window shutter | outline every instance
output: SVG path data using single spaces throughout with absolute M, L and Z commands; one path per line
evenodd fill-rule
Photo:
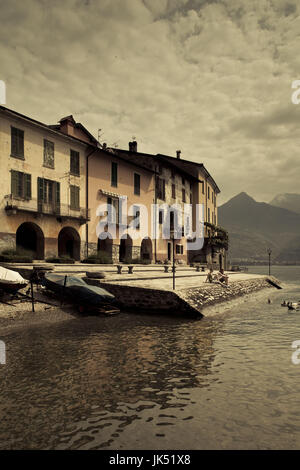
M 38 177 L 37 181 L 38 189 L 37 187 L 38 193 L 38 211 L 42 211 L 43 202 L 44 198 L 44 182 L 43 178 Z
M 111 170 L 111 186 L 117 187 L 118 176 L 117 171 L 117 163 L 113 162 L 112 161 Z
M 55 182 L 54 184 L 55 194 L 55 204 L 56 212 L 59 213 L 60 213 L 60 184 L 59 182 Z
M 13 196 L 18 196 L 18 172 L 13 170 L 11 172 L 11 192 Z
M 11 130 L 11 154 L 13 155 L 17 155 L 17 136 L 16 129 L 12 127 Z
M 29 174 L 24 174 L 24 197 L 27 199 L 31 199 L 31 175 Z

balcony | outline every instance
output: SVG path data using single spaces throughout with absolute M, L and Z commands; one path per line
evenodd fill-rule
M 90 209 L 81 208 L 75 209 L 67 204 L 60 204 L 58 205 L 53 203 L 51 204 L 42 202 L 37 199 L 31 199 L 29 200 L 18 198 L 12 195 L 8 195 L 4 197 L 5 203 L 5 208 L 6 214 L 10 216 L 15 215 L 22 212 L 30 213 L 36 216 L 39 215 L 47 215 L 54 216 L 61 219 L 75 219 L 82 224 L 90 220 Z

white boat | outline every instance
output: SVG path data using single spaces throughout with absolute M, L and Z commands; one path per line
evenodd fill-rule
M 23 278 L 20 274 L 14 271 L 5 268 L 0 266 L 0 290 L 7 292 L 13 293 L 18 291 L 19 289 L 23 288 L 27 285 L 28 281 Z

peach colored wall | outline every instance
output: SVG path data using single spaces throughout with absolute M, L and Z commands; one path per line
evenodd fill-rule
M 85 231 L 84 226 L 80 226 L 76 219 L 68 219 L 60 223 L 55 216 L 34 214 L 26 212 L 19 212 L 15 215 L 8 216 L 4 209 L 7 200 L 5 196 L 11 194 L 11 170 L 18 171 L 31 174 L 31 181 L 32 201 L 21 201 L 23 205 L 37 205 L 37 178 L 41 177 L 55 181 L 60 182 L 60 191 L 61 205 L 70 205 L 70 184 L 80 186 L 80 207 L 85 207 L 85 156 L 86 146 L 74 140 L 69 139 L 43 127 L 38 126 L 19 117 L 0 112 L 0 173 L 1 177 L 0 194 L 0 213 L 1 227 L 0 232 L 14 235 L 20 225 L 24 222 L 34 222 L 42 229 L 45 239 L 57 239 L 60 230 L 67 225 L 77 229 L 82 242 L 85 241 Z M 11 157 L 11 126 L 24 130 L 24 160 Z M 54 170 L 43 166 L 44 139 L 54 142 Z M 80 176 L 65 175 L 70 172 L 70 149 L 78 151 L 80 155 Z M 50 254 L 45 246 L 46 255 Z
M 107 196 L 101 194 L 100 190 L 102 190 L 123 196 L 127 196 L 127 200 L 128 210 L 131 205 L 137 205 L 144 204 L 148 209 L 148 219 L 149 235 L 151 238 L 151 206 L 154 202 L 154 177 L 152 173 L 143 169 L 126 162 L 107 152 L 99 150 L 89 158 L 89 207 L 91 211 L 91 220 L 89 223 L 89 243 L 97 243 L 96 227 L 99 222 L 100 218 L 96 216 L 96 211 L 99 205 L 107 202 Z M 117 187 L 111 186 L 111 163 L 114 162 L 118 164 L 118 182 Z M 140 174 L 140 196 L 134 194 L 134 173 Z M 133 241 L 133 246 L 140 246 L 142 238 Z M 119 243 L 118 233 L 114 241 L 115 245 Z M 152 239 L 153 249 L 154 254 L 154 244 Z

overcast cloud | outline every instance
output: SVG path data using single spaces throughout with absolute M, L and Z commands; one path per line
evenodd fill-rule
M 291 104 L 292 82 L 300 78 L 300 12 L 297 0 L 219 0 L 63 0 L 0 0 L 1 21 L 0 38 L 1 79 L 7 83 L 7 107 L 52 125 L 70 113 L 96 136 L 100 127 L 103 139 L 109 146 L 117 143 L 120 148 L 127 148 L 129 140 L 136 137 L 139 151 L 175 155 L 177 149 L 182 149 L 182 157 L 204 163 L 222 190 L 220 201 L 224 201 L 241 191 L 245 191 L 258 200 L 270 201 L 274 195 L 284 192 L 299 192 L 300 160 L 300 130 L 299 121 L 300 105 Z

